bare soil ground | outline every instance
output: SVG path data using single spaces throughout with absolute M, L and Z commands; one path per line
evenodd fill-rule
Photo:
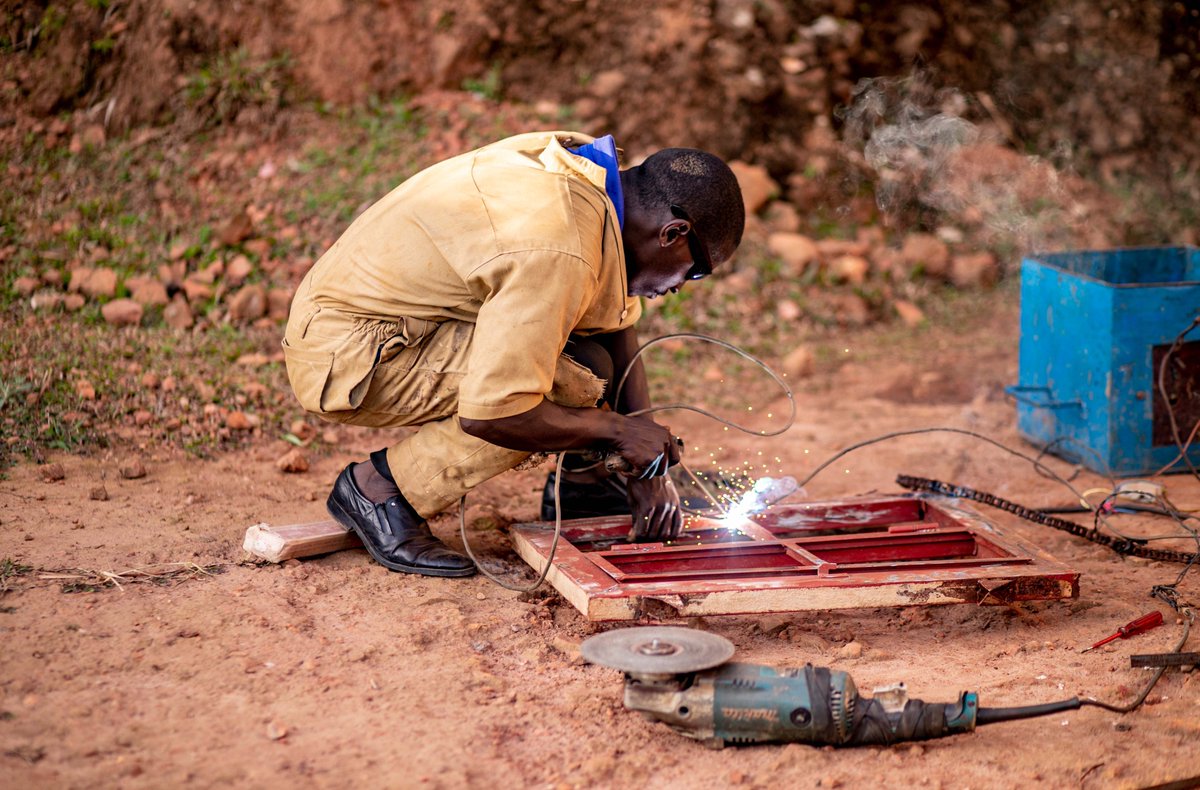
M 273 465 L 279 449 L 266 443 L 201 461 L 167 449 L 147 458 L 148 476 L 126 481 L 117 472 L 121 450 L 96 457 L 62 456 L 65 480 L 45 483 L 35 465 L 16 466 L 0 484 L 0 556 L 11 559 L 0 604 L 0 787 L 296 786 L 773 787 L 1137 787 L 1200 774 L 1200 682 L 1195 674 L 1167 673 L 1144 708 L 1123 717 L 1095 709 L 988 727 L 971 734 L 915 745 L 835 751 L 798 745 L 709 750 L 621 708 L 619 673 L 580 662 L 577 642 L 604 627 L 588 623 L 555 593 L 521 597 L 484 579 L 442 580 L 390 574 L 357 550 L 272 568 L 241 563 L 240 537 L 252 522 L 284 524 L 324 518 L 323 498 L 341 466 L 386 442 L 388 437 L 344 430 L 341 443 L 302 475 L 281 475 Z M 690 623 L 731 638 L 741 660 L 783 666 L 809 662 L 848 670 L 863 690 L 903 679 L 916 698 L 950 701 L 963 689 L 977 689 L 985 706 L 1040 703 L 1083 693 L 1116 702 L 1132 700 L 1148 674 L 1128 668 L 1128 654 L 1169 650 L 1181 632 L 1170 610 L 1148 596 L 1150 585 L 1174 580 L 1178 566 L 1126 559 L 1072 537 L 988 510 L 998 527 L 1038 544 L 1083 573 L 1079 600 L 1008 608 L 957 606 L 800 613 L 781 634 L 765 634 L 760 618 L 728 617 Z M 1017 307 L 1012 293 L 999 293 L 951 322 L 914 330 L 876 329 L 845 336 L 845 362 L 824 365 L 798 388 L 798 422 L 786 435 L 766 442 L 734 434 L 690 414 L 668 420 L 692 444 L 732 467 L 761 450 L 798 478 L 840 447 L 886 431 L 941 425 L 973 429 L 1024 451 L 1000 387 L 1016 380 Z M 1008 455 L 963 437 L 932 434 L 877 445 L 854 453 L 807 487 L 811 498 L 896 490 L 897 472 L 939 477 L 1039 507 L 1070 502 L 1068 492 Z M 534 516 L 545 469 L 502 475 L 472 497 L 468 518 L 478 550 L 517 571 L 502 527 Z M 1156 607 L 1168 615 L 1165 628 L 1082 655 L 1077 651 L 1120 625 Z M 119 590 L 87 572 L 151 567 L 158 563 L 196 563 L 158 584 L 121 580 Z M 1162 479 L 1180 508 L 1200 503 L 1200 484 L 1182 474 Z M 434 531 L 457 544 L 456 515 L 434 520 Z M 865 647 L 859 659 L 839 658 L 839 650 L 852 639 Z M 1086 470 L 1075 483 L 1081 489 L 1107 484 Z M 1181 586 L 1184 599 L 1200 599 L 1196 575 Z M 747 377 L 748 401 L 770 392 Z M 87 498 L 103 483 L 108 501 Z

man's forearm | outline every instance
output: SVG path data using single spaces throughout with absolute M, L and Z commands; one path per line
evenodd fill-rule
M 642 360 L 638 358 L 630 368 L 630 363 L 639 348 L 638 336 L 634 328 L 630 327 L 618 332 L 594 336 L 594 338 L 604 346 L 612 358 L 615 378 L 614 387 L 620 382 L 621 376 L 628 366 L 629 372 L 622 387 L 620 401 L 615 404 L 616 409 L 623 414 L 642 410 L 651 406 L 648 385 Z
M 460 425 L 466 433 L 489 442 L 509 449 L 529 451 L 555 451 L 581 449 L 617 443 L 624 419 L 613 413 L 596 408 L 572 408 L 559 405 L 544 399 L 541 404 L 527 412 L 504 418 L 484 420 L 460 418 Z

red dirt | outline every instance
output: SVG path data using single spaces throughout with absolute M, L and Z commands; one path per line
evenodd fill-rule
M 621 708 L 619 673 L 579 662 L 576 644 L 597 629 L 554 593 L 525 600 L 482 579 L 444 580 L 389 574 L 357 550 L 273 568 L 238 564 L 243 530 L 256 521 L 285 524 L 322 518 L 325 490 L 343 464 L 386 442 L 375 434 L 346 431 L 342 447 L 301 476 L 277 473 L 271 445 L 203 462 L 167 453 L 145 458 L 150 474 L 139 481 L 120 478 L 121 457 L 61 458 L 66 480 L 46 484 L 35 466 L 17 466 L 0 485 L 0 555 L 35 567 L 0 598 L 0 785 L 9 787 L 318 786 L 774 786 L 1135 787 L 1200 774 L 1200 685 L 1195 674 L 1167 673 L 1144 708 L 1123 717 L 1094 709 L 987 727 L 973 734 L 920 744 L 838 751 L 797 745 L 710 750 Z M 956 606 L 797 614 L 781 635 L 767 636 L 761 618 L 714 618 L 692 623 L 732 639 L 742 660 L 781 666 L 812 662 L 850 671 L 862 690 L 902 680 L 919 699 L 951 700 L 963 689 L 978 690 L 984 706 L 1039 703 L 1081 694 L 1127 703 L 1148 675 L 1128 668 L 1128 654 L 1169 650 L 1181 632 L 1168 608 L 1148 597 L 1150 585 L 1173 580 L 1179 566 L 1120 559 L 1104 548 L 987 510 L 995 524 L 1039 545 L 1083 573 L 1078 601 L 1008 608 Z M 997 294 L 995 311 L 962 328 L 917 330 L 900 338 L 861 333 L 845 340 L 855 361 L 802 383 L 797 423 L 784 437 L 766 442 L 725 432 L 698 416 L 671 418 L 675 430 L 729 466 L 762 452 L 797 477 L 840 447 L 885 431 L 939 425 L 970 428 L 1024 451 L 998 386 L 1016 380 L 1015 299 Z M 894 490 L 897 472 L 938 477 L 1037 506 L 1069 502 L 1068 492 L 997 450 L 961 437 L 933 434 L 881 444 L 850 455 L 807 487 L 812 498 Z M 471 497 L 469 516 L 478 550 L 518 568 L 505 539 L 492 526 L 533 518 L 544 469 L 500 476 Z M 167 562 L 223 564 L 222 572 L 162 585 L 127 583 L 120 589 L 65 594 L 49 571 L 74 568 L 115 571 Z M 1167 614 L 1167 626 L 1081 656 L 1079 648 L 1155 607 Z M 1180 474 L 1162 479 L 1181 508 L 1200 501 L 1200 483 Z M 455 516 L 435 519 L 434 531 L 457 543 Z M 839 649 L 853 639 L 865 648 L 858 659 L 839 658 Z M 937 397 L 905 397 L 903 378 Z M 1074 484 L 1081 490 L 1105 483 L 1086 471 Z M 1185 599 L 1200 597 L 1194 575 L 1181 588 Z M 87 492 L 103 482 L 110 498 L 90 501 Z M 748 381 L 748 399 L 765 390 Z

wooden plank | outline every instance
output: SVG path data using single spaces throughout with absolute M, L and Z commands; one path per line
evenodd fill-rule
M 334 520 L 276 527 L 263 523 L 253 525 L 247 529 L 242 548 L 252 555 L 269 562 L 278 563 L 288 560 L 362 547 L 361 542 L 355 533 L 347 530 Z

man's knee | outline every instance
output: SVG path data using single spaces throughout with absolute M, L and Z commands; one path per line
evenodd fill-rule
M 599 378 L 605 381 L 607 386 L 611 386 L 614 378 L 614 365 L 610 353 L 598 343 L 589 339 L 573 337 L 567 341 L 564 353 L 588 369 Z
M 560 405 L 577 408 L 599 405 L 612 385 L 613 363 L 607 351 L 593 341 L 573 338 L 566 345 L 556 368 L 552 390 L 548 395 L 549 400 Z

